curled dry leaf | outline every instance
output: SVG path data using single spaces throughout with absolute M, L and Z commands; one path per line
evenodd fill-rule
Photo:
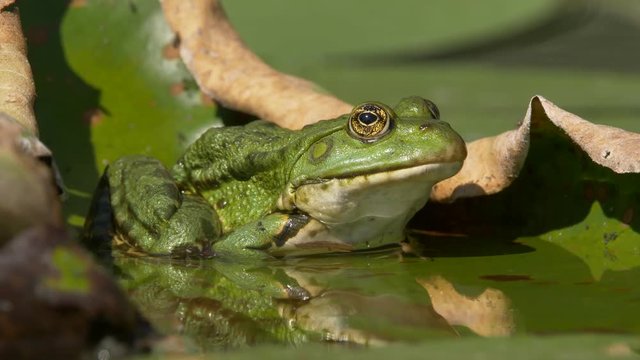
M 0 5 L 0 109 L 15 119 L 32 134 L 37 135 L 38 131 L 33 108 L 33 102 L 35 94 L 35 87 L 29 63 L 26 54 L 26 45 L 22 31 L 18 11 L 6 7 L 14 1 L 2 1 Z
M 9 6 L 13 5 L 15 2 L 15 0 L 0 0 L 0 10 L 2 10 Z
M 274 122 L 284 127 L 297 128 L 324 119 L 332 118 L 349 112 L 352 106 L 332 96 L 319 91 L 316 85 L 305 80 L 281 73 L 268 66 L 247 48 L 229 22 L 218 0 L 163 0 L 162 5 L 165 17 L 173 30 L 179 38 L 181 57 L 195 78 L 202 91 L 226 106 L 256 115 L 260 118 Z
M 26 132 L 22 137 L 27 140 L 21 140 L 27 153 L 42 160 L 47 164 L 53 164 L 51 151 L 38 139 L 38 128 L 33 109 L 33 104 L 35 96 L 35 87 L 31 70 L 27 55 L 27 46 L 23 35 L 18 11 L 10 6 L 14 4 L 13 0 L 0 1 L 0 110 L 19 123 Z
M 0 204 L 0 244 L 27 227 L 39 224 L 62 224 L 60 206 L 50 173 L 36 158 L 44 159 L 46 164 L 52 164 L 51 153 L 37 138 L 38 129 L 33 111 L 34 85 L 30 67 L 26 55 L 26 46 L 17 9 L 10 7 L 13 1 L 2 1 L 0 5 L 0 194 L 3 200 Z
M 531 101 L 525 117 L 518 128 L 493 137 L 483 138 L 468 144 L 468 157 L 461 171 L 453 177 L 435 185 L 431 195 L 432 200 L 440 202 L 451 202 L 457 199 L 497 193 L 509 186 L 518 175 L 526 159 L 532 139 L 532 133 L 542 134 L 557 130 L 561 131 L 589 157 L 592 161 L 617 173 L 640 173 L 640 134 L 630 132 L 609 126 L 594 124 L 560 108 L 541 96 L 534 96 Z

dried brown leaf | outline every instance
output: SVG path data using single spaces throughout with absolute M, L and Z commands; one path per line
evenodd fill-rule
M 35 94 L 35 87 L 29 63 L 26 54 L 26 43 L 22 31 L 19 16 L 17 10 L 6 10 L 5 6 L 10 5 L 13 1 L 5 1 L 0 4 L 0 110 L 14 118 L 26 129 L 37 136 L 38 131 L 33 108 L 33 102 Z
M 162 6 L 166 20 L 179 38 L 181 57 L 195 78 L 202 91 L 226 106 L 256 115 L 260 118 L 274 122 L 284 127 L 297 128 L 324 119 L 332 118 L 351 111 L 352 106 L 328 94 L 321 92 L 315 84 L 299 78 L 278 72 L 266 64 L 247 48 L 228 20 L 222 8 L 217 0 L 162 0 Z
M 38 130 L 33 109 L 33 102 L 35 94 L 35 88 L 30 66 L 26 55 L 27 51 L 17 8 L 11 6 L 14 1 L 0 1 L 0 195 L 3 200 L 0 204 L 0 243 L 27 227 L 40 224 L 62 224 L 60 205 L 50 171 L 43 164 L 53 164 L 50 150 L 37 139 Z M 40 163 L 37 159 L 45 160 Z
M 15 2 L 15 0 L 0 0 L 0 11 L 5 9 L 5 8 L 14 4 Z
M 509 186 L 518 175 L 527 156 L 533 133 L 542 133 L 558 130 L 579 147 L 593 161 L 618 173 L 640 173 L 640 134 L 604 125 L 593 124 L 560 108 L 541 96 L 536 96 L 531 99 L 526 115 L 518 128 L 493 137 L 482 138 L 468 144 L 468 156 L 462 169 L 457 175 L 435 185 L 431 196 L 432 200 L 443 202 L 451 202 L 457 199 L 497 193 Z

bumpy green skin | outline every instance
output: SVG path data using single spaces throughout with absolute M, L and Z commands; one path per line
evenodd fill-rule
M 277 198 L 287 182 L 290 170 L 294 167 L 295 162 L 315 140 L 334 130 L 336 124 L 323 123 L 327 129 L 319 129 L 312 131 L 308 128 L 302 130 L 303 134 L 278 127 L 270 123 L 260 121 L 241 127 L 211 128 L 189 147 L 184 155 L 173 168 L 172 174 L 181 188 L 205 198 L 215 209 L 223 225 L 224 234 L 252 220 L 256 220 L 274 211 Z
M 384 136 L 369 140 L 356 136 L 348 125 L 350 113 L 332 120 L 321 121 L 297 131 L 288 130 L 260 121 L 241 127 L 213 128 L 204 133 L 186 152 L 169 173 L 157 160 L 141 156 L 124 157 L 115 162 L 106 172 L 117 237 L 131 247 L 148 254 L 169 254 L 180 257 L 205 257 L 221 255 L 255 258 L 263 258 L 314 219 L 297 209 L 294 201 L 296 189 L 306 184 L 320 184 L 330 179 L 345 179 L 433 163 L 462 162 L 466 156 L 464 142 L 445 122 L 438 120 L 437 108 L 430 102 L 418 97 L 402 99 L 394 109 L 375 103 L 391 115 L 391 125 Z

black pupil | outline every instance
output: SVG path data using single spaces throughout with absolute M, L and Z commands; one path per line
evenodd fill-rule
M 358 121 L 365 125 L 370 125 L 377 121 L 378 120 L 378 116 L 376 114 L 368 112 L 364 112 L 358 115 Z

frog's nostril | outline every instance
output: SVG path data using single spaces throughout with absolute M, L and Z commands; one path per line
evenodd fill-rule
M 428 129 L 431 128 L 431 124 L 429 123 L 424 123 L 419 126 L 419 129 L 423 131 Z

